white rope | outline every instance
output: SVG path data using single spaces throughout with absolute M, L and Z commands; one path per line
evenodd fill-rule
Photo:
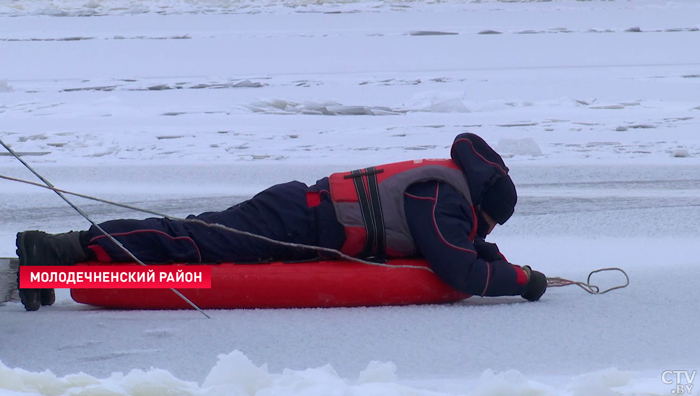
M 16 178 L 0 175 L 0 179 L 23 183 L 51 190 L 56 192 L 75 196 L 119 207 L 163 217 L 172 220 L 190 222 L 221 229 L 237 234 L 284 246 L 301 249 L 307 249 L 332 254 L 349 261 L 375 266 L 391 268 L 408 268 L 425 270 L 433 272 L 429 267 L 410 265 L 395 265 L 364 260 L 347 255 L 335 249 L 280 241 L 263 236 L 232 228 L 216 223 L 209 223 L 196 219 L 181 218 L 154 211 L 112 201 L 91 196 L 60 189 L 54 187 Z M 629 284 L 629 278 L 627 274 L 623 269 L 616 268 L 604 268 L 592 271 L 588 277 L 587 282 L 569 280 L 564 278 L 556 277 L 547 278 L 547 283 L 548 287 L 560 287 L 576 285 L 591 294 L 604 294 L 611 291 L 627 287 Z M 599 287 L 590 283 L 592 274 L 605 271 L 619 271 L 625 276 L 626 280 L 625 284 L 612 287 L 601 291 Z M 100 229 L 104 233 L 124 249 L 113 237 Z M 138 261 L 134 256 L 129 254 Z
M 394 265 L 364 260 L 347 255 L 335 249 L 302 244 L 279 241 L 267 237 L 244 231 L 239 230 L 215 223 L 208 223 L 198 219 L 194 219 L 182 218 L 165 214 L 159 212 L 119 203 L 57 188 L 53 186 L 48 186 L 25 180 L 0 175 L 1 179 L 23 183 L 39 187 L 61 193 L 75 196 L 140 212 L 151 214 L 172 220 L 196 223 L 210 227 L 222 229 L 237 234 L 242 235 L 261 240 L 271 243 L 294 248 L 314 250 L 320 252 L 336 255 L 346 260 L 369 265 L 393 268 L 410 268 L 426 270 L 432 272 L 429 267 L 410 265 Z
M 614 267 L 609 267 L 595 270 L 589 273 L 588 277 L 586 282 L 576 281 L 558 277 L 547 278 L 547 287 L 561 287 L 573 285 L 577 285 L 590 294 L 604 294 L 614 290 L 621 289 L 627 287 L 630 282 L 628 274 L 620 268 Z M 596 273 L 605 272 L 607 271 L 619 271 L 624 275 L 626 280 L 624 284 L 618 285 L 601 291 L 599 286 L 591 284 L 591 276 Z
M 0 144 L 4 147 L 18 160 L 37 177 L 45 183 L 45 187 L 52 190 L 82 216 L 87 220 L 135 261 L 142 266 L 149 267 L 139 259 L 111 235 L 103 229 L 85 213 L 68 199 L 62 192 L 57 189 L 47 180 L 39 174 L 28 164 L 24 161 L 8 146 L 0 139 Z M 198 311 L 207 318 L 211 318 L 200 308 L 176 289 L 170 288 L 171 292 L 172 291 L 187 303 Z

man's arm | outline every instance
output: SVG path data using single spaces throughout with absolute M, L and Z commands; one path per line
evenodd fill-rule
M 404 198 L 407 221 L 415 242 L 421 253 L 428 261 L 437 276 L 454 288 L 467 294 L 486 296 L 521 295 L 527 291 L 528 275 L 524 270 L 507 262 L 496 247 L 494 254 L 481 254 L 470 238 L 474 236 L 475 221 L 472 209 L 456 190 L 445 183 L 432 181 L 411 185 L 407 191 Z M 496 245 L 488 244 L 483 246 L 489 248 Z M 482 240 L 476 244 L 486 243 Z

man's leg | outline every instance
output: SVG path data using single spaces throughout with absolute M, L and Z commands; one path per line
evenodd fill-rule
M 173 262 L 190 263 L 245 262 L 310 258 L 315 256 L 314 252 L 291 249 L 250 237 L 237 234 L 226 230 L 197 223 L 156 218 L 142 220 L 116 220 L 103 223 L 99 225 L 145 263 L 169 263 Z M 274 186 L 260 193 L 250 200 L 220 212 L 208 212 L 188 218 L 221 225 L 282 241 L 309 244 L 314 244 L 309 218 L 309 210 L 306 203 L 307 186 L 297 181 Z M 131 258 L 93 226 L 88 232 L 88 246 L 100 261 L 131 262 Z
M 317 254 L 313 251 L 290 248 L 198 223 L 157 218 L 140 220 L 114 220 L 100 224 L 101 228 L 111 235 L 138 258 L 147 263 L 167 264 L 172 262 L 187 263 L 254 262 L 273 260 L 296 260 L 313 258 Z M 286 242 L 309 244 L 314 243 L 306 199 L 306 187 L 303 183 L 292 182 L 271 187 L 250 200 L 221 212 L 209 212 L 196 216 L 189 216 L 210 223 L 217 223 L 235 229 Z M 106 262 L 133 262 L 132 258 L 94 226 L 87 231 L 53 235 L 38 231 L 28 231 L 17 234 L 17 252 L 20 258 L 20 265 L 67 265 L 95 259 Z M 26 310 L 38 310 L 42 302 L 42 296 L 47 304 L 51 298 L 48 291 L 44 297 L 39 289 L 21 289 L 20 294 Z

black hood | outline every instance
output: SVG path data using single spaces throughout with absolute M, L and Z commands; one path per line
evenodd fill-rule
M 514 185 L 508 173 L 508 169 L 500 156 L 480 136 L 470 133 L 464 133 L 456 137 L 451 150 L 451 157 L 466 175 L 473 205 L 478 205 L 500 224 L 505 223 L 513 213 L 517 200 L 517 193 Z

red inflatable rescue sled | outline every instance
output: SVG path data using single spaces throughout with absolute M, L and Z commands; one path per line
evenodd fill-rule
M 466 299 L 469 295 L 456 291 L 442 281 L 432 272 L 424 269 L 385 267 L 346 261 L 317 261 L 319 262 L 252 264 L 221 264 L 212 266 L 211 289 L 183 289 L 177 290 L 202 309 L 345 307 L 451 303 Z M 193 309 L 170 289 L 71 289 L 71 296 L 77 302 L 102 307 L 118 309 Z M 417 266 L 429 268 L 425 260 L 401 259 L 386 263 L 397 266 Z M 89 263 L 86 265 L 105 265 L 105 263 Z

